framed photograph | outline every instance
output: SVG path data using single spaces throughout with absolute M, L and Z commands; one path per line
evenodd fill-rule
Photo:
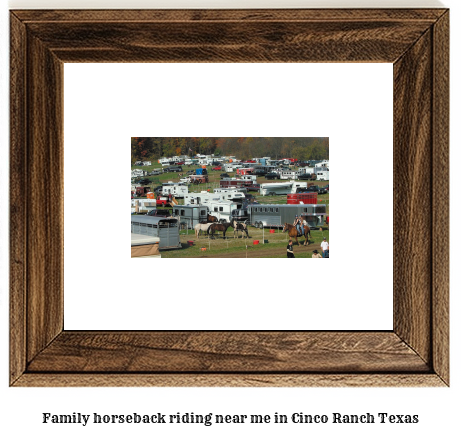
M 11 11 L 11 158 L 10 219 L 11 237 L 10 386 L 449 386 L 449 330 L 448 95 L 449 11 L 445 9 L 306 10 L 252 10 L 34 11 Z M 64 330 L 64 64 L 79 63 L 334 63 L 389 63 L 393 65 L 393 329 L 376 331 L 344 330 L 325 331 L 301 329 L 259 330 L 120 330 Z

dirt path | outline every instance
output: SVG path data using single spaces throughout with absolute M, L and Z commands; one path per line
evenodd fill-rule
M 259 250 L 253 249 L 251 248 L 247 250 L 247 254 L 246 256 L 245 251 L 213 255 L 195 256 L 191 256 L 191 258 L 255 258 L 278 257 L 282 254 L 285 258 L 285 248 L 278 248 Z M 311 252 L 315 249 L 320 250 L 320 244 L 311 244 L 307 247 L 300 245 L 299 247 L 295 244 L 293 244 L 295 257 L 297 252 Z

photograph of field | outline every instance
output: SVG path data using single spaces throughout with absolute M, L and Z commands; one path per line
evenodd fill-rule
M 131 137 L 131 257 L 184 258 L 329 258 L 329 137 L 289 138 L 239 138 L 201 137 L 194 138 L 172 137 Z

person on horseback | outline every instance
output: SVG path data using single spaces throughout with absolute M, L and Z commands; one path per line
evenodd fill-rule
M 295 218 L 293 225 L 296 226 L 298 232 L 298 236 L 301 236 L 303 234 L 302 229 L 302 222 L 301 218 L 296 215 Z

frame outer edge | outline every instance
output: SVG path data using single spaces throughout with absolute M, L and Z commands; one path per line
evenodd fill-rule
M 9 210 L 10 216 L 10 343 L 9 383 L 13 384 L 25 370 L 27 362 L 26 332 L 26 310 L 27 302 L 26 293 L 27 281 L 26 270 L 27 266 L 26 257 L 27 252 L 26 248 L 27 232 L 26 222 L 27 212 L 27 201 L 24 201 L 23 190 L 26 185 L 27 120 L 26 113 L 27 109 L 26 80 L 26 55 L 27 47 L 26 26 L 14 14 L 10 13 L 10 138 L 10 206 Z
M 448 386 L 449 382 L 449 10 L 435 23 L 433 33 L 434 54 L 433 91 L 433 172 L 432 176 L 433 210 L 433 297 L 432 302 L 433 312 L 432 317 L 433 333 L 433 364 L 434 370 Z
M 381 374 L 377 373 L 363 374 L 352 373 L 338 374 L 249 374 L 245 375 L 237 374 L 176 374 L 172 375 L 152 374 L 119 374 L 115 373 L 95 374 L 52 374 L 37 373 L 23 375 L 14 386 L 21 387 L 192 387 L 321 387 L 408 387 L 441 387 L 445 386 L 438 376 L 434 374 Z

